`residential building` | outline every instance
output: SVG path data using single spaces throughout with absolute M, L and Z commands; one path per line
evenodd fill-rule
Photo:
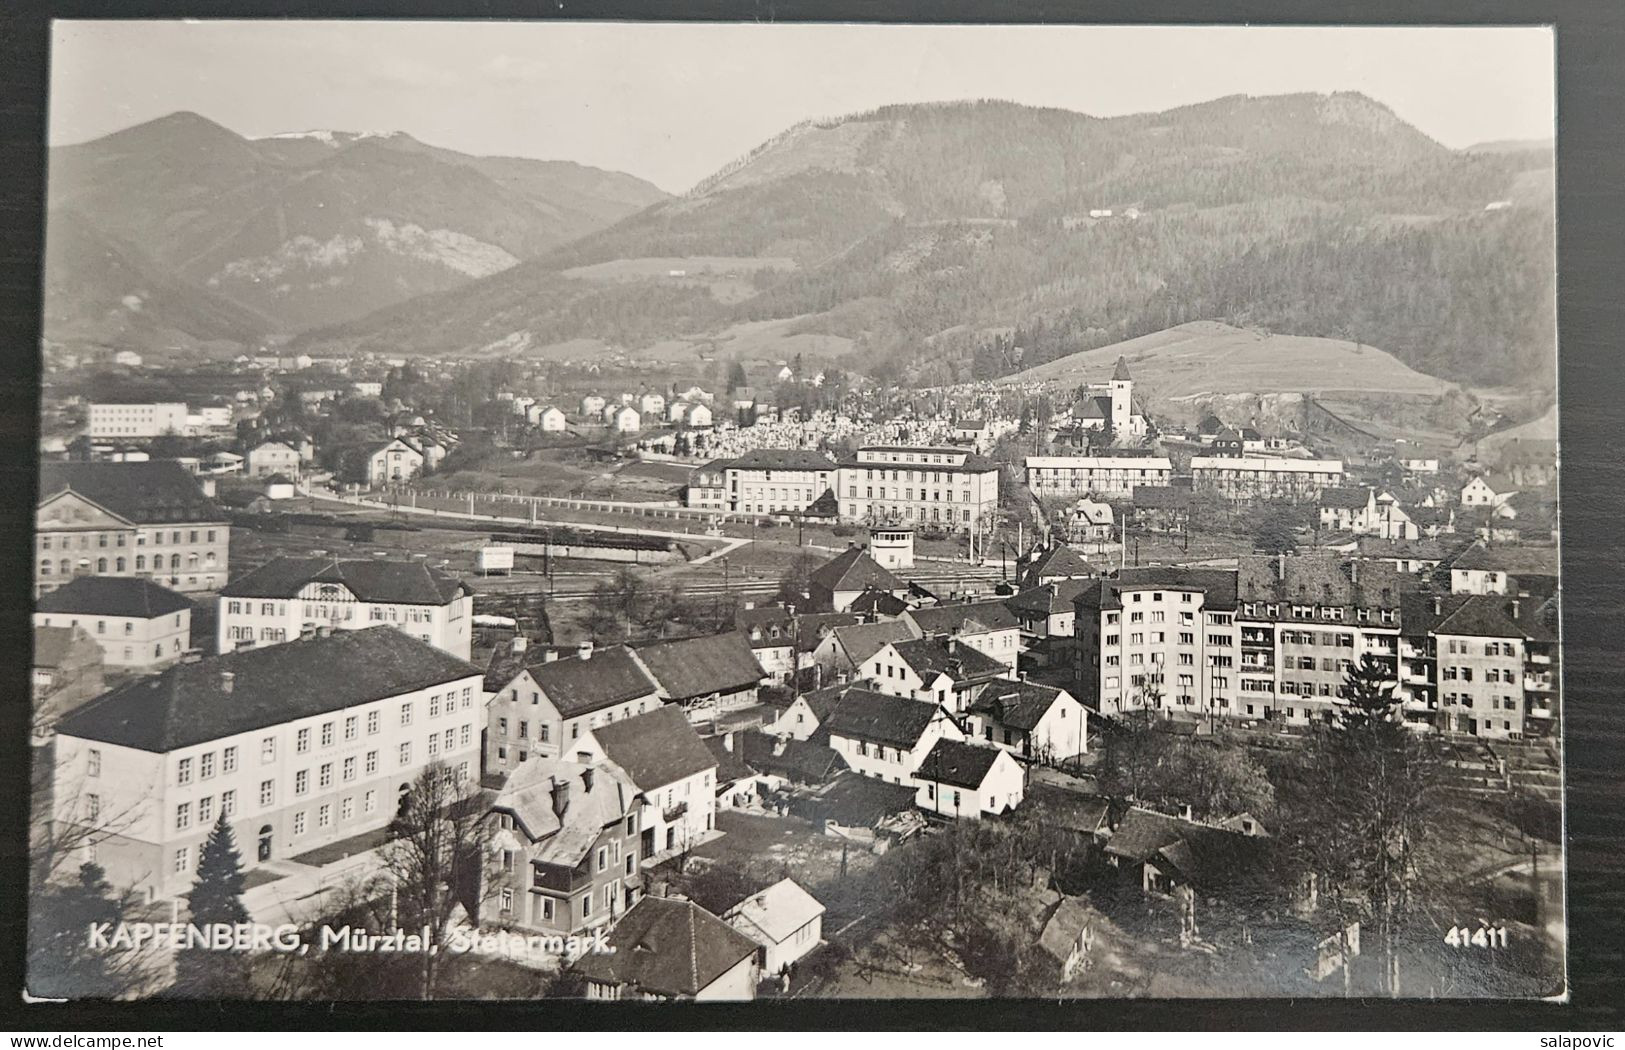
M 637 410 L 628 405 L 612 405 L 604 410 L 604 419 L 607 426 L 616 433 L 634 433 L 640 431 L 641 417 Z
M 726 467 L 729 461 L 719 458 L 696 468 L 690 476 L 684 494 L 684 503 L 687 507 L 722 511 L 728 509 L 726 478 Z
M 535 423 L 539 430 L 545 433 L 554 433 L 563 432 L 567 426 L 567 419 L 565 413 L 555 406 L 550 405 L 539 409 L 536 414 Z
M 645 392 L 638 398 L 636 406 L 641 416 L 650 417 L 658 421 L 665 411 L 666 403 L 664 396 L 654 392 Z
M 579 411 L 582 416 L 591 418 L 601 416 L 604 412 L 607 404 L 605 399 L 601 396 L 589 394 L 582 398 L 579 405 Z
M 1132 521 L 1138 527 L 1159 532 L 1184 532 L 1189 529 L 1191 493 L 1189 488 L 1169 486 L 1137 486 L 1132 497 Z
M 854 522 L 929 525 L 959 531 L 970 529 L 998 511 L 998 466 L 991 459 L 963 448 L 904 446 L 865 446 L 838 466 L 835 489 L 843 518 Z
M 471 784 L 478 773 L 479 669 L 396 630 L 377 628 L 332 634 L 173 665 L 156 676 L 131 680 L 63 717 L 56 726 L 55 820 L 97 832 L 95 859 L 114 886 L 162 899 L 191 890 L 201 845 L 220 814 L 230 819 L 245 869 L 383 828 L 395 815 L 398 797 L 429 764 L 443 763 L 449 776 Z M 115 827 L 97 823 L 116 810 L 120 819 Z
M 187 433 L 188 406 L 184 403 L 95 402 L 88 405 L 86 434 L 92 438 L 151 438 L 166 435 L 183 435 Z
M 852 686 L 823 720 L 822 731 L 827 731 L 829 745 L 852 771 L 900 785 L 918 787 L 914 773 L 936 742 L 944 738 L 962 740 L 966 735 L 945 707 L 938 703 L 898 696 Z
M 822 944 L 822 919 L 826 911 L 825 906 L 791 878 L 786 878 L 747 897 L 724 913 L 723 920 L 759 944 L 757 968 L 764 975 L 782 974 Z
M 645 896 L 625 915 L 607 937 L 612 952 L 589 952 L 571 965 L 571 972 L 586 983 L 586 998 L 598 1000 L 683 1000 L 704 1001 L 753 1000 L 759 976 L 758 943 L 691 901 Z
M 1559 719 L 1557 602 L 1555 596 L 1493 594 L 1407 595 L 1398 682 L 1407 700 L 1406 717 L 1415 724 L 1485 739 L 1498 739 L 1551 736 Z
M 1002 600 L 947 604 L 910 609 L 901 618 L 913 625 L 919 638 L 940 638 L 960 642 L 1002 664 L 1009 671 L 1015 671 L 1022 647 L 1019 621 Z
M 181 592 L 212 590 L 226 582 L 231 525 L 220 507 L 203 493 L 197 480 L 175 461 L 113 462 L 46 461 L 40 464 L 40 498 L 36 512 L 36 595 L 52 589 L 78 576 L 142 576 Z
M 651 711 L 597 727 L 571 745 L 574 760 L 612 768 L 636 787 L 641 803 L 638 814 L 640 834 L 639 856 L 647 865 L 709 839 L 715 828 L 717 761 L 676 705 L 664 705 Z
M 344 631 L 389 625 L 462 659 L 470 657 L 473 596 L 468 586 L 419 560 L 310 558 L 279 557 L 225 585 L 217 602 L 217 645 L 220 652 L 287 642 L 319 626 Z
M 1030 682 L 998 680 L 981 685 L 974 691 L 967 709 L 966 727 L 970 738 L 983 741 L 1025 759 L 1049 763 L 1063 762 L 1088 753 L 1089 736 L 1087 708 L 1065 690 Z
M 1352 532 L 1356 535 L 1371 535 L 1383 540 L 1414 540 L 1421 537 L 1421 529 L 1393 494 L 1369 488 L 1338 487 L 1324 490 L 1319 499 L 1319 519 L 1321 528 Z
M 1195 490 L 1210 491 L 1234 502 L 1278 501 L 1303 502 L 1317 500 L 1324 489 L 1341 485 L 1344 479 L 1342 460 L 1301 459 L 1274 457 L 1193 456 L 1191 462 L 1192 483 Z
M 922 810 L 955 819 L 978 819 L 985 815 L 997 816 L 1015 809 L 1025 797 L 1025 774 L 1020 764 L 1005 750 L 979 743 L 939 738 L 920 764 L 914 776 L 918 784 L 916 803 Z
M 1091 585 L 1089 579 L 1067 579 L 1031 587 L 1005 600 L 1005 605 L 1017 621 L 1020 633 L 1019 647 L 1022 654 L 1041 667 L 1069 667 L 1075 664 L 1076 640 L 1074 599 Z
M 630 647 L 634 657 L 657 687 L 661 699 L 678 706 L 691 721 L 713 721 L 719 716 L 756 704 L 760 685 L 768 676 L 757 660 L 744 634 L 735 631 L 717 635 L 637 644 Z
M 535 757 L 571 757 L 585 736 L 598 727 L 651 711 L 662 705 L 657 686 L 627 648 L 622 645 L 596 651 L 587 643 L 574 656 L 558 658 L 554 649 L 532 646 L 522 635 L 493 652 L 482 684 L 487 695 L 483 771 L 489 774 L 507 774 Z
M 819 670 L 821 680 L 828 683 L 841 682 L 864 677 L 865 667 L 884 646 L 891 642 L 908 640 L 916 637 L 911 624 L 898 620 L 836 627 L 822 639 L 814 652 L 814 661 Z
M 879 590 L 899 597 L 907 591 L 906 585 L 890 572 L 882 567 L 862 548 L 851 547 L 810 573 L 808 594 L 813 612 L 849 612 L 854 601 L 867 590 Z
M 1034 588 L 1057 582 L 1090 578 L 1099 574 L 1083 556 L 1064 544 L 1058 543 L 1042 551 L 1036 551 L 1023 559 L 1018 559 L 1018 578 L 1023 588 Z
M 1504 507 L 1510 497 L 1521 491 L 1522 487 L 1507 477 L 1495 474 L 1474 474 L 1460 491 L 1460 502 L 1464 508 L 1487 508 L 1494 510 Z
M 1039 498 L 1052 497 L 1073 498 L 1090 494 L 1130 496 L 1141 486 L 1168 486 L 1172 476 L 1172 461 L 1164 456 L 1134 454 L 1125 450 L 1116 450 L 1106 454 L 1079 456 L 1029 456 L 1024 461 L 1028 488 Z
M 182 595 L 141 577 L 79 577 L 37 598 L 32 621 L 36 627 L 83 627 L 101 649 L 104 667 L 146 671 L 179 660 L 190 645 L 192 602 Z
M 830 489 L 835 475 L 835 463 L 820 452 L 789 449 L 756 449 L 729 461 L 724 468 L 727 508 L 732 511 L 754 513 L 781 513 L 802 511 Z
M 423 451 L 414 444 L 401 437 L 397 437 L 372 449 L 367 456 L 367 481 L 371 488 L 404 483 L 420 474 L 425 469 L 425 457 Z
M 1477 540 L 1448 562 L 1451 592 L 1458 594 L 1517 594 L 1518 583 L 1546 579 L 1554 581 L 1558 578 L 1558 557 L 1555 548 L 1504 546 L 1489 546 Z
M 735 615 L 735 629 L 744 635 L 758 663 L 767 677 L 776 683 L 792 682 L 797 669 L 795 644 L 797 632 L 794 614 L 783 606 L 773 605 L 758 608 L 748 601 Z
M 1188 886 L 1204 895 L 1243 896 L 1260 891 L 1260 879 L 1267 881 L 1270 875 L 1261 867 L 1265 858 L 1257 840 L 1264 835 L 1255 824 L 1253 832 L 1205 824 L 1132 806 L 1103 847 L 1108 864 L 1120 870 L 1147 894 L 1168 895 L 1180 886 Z
M 298 450 L 280 441 L 265 441 L 251 448 L 245 455 L 245 475 L 253 477 L 267 477 L 277 474 L 295 476 L 300 473 L 301 457 Z
M 785 736 L 799 740 L 808 740 L 815 735 L 830 711 L 846 692 L 845 685 L 833 685 L 798 693 L 777 717 L 763 728 L 766 733 L 776 736 Z
M 488 897 L 492 920 L 501 925 L 562 936 L 576 935 L 613 923 L 636 904 L 641 886 L 637 789 L 616 771 L 552 757 L 535 756 L 519 764 L 502 784 L 489 805 L 490 851 L 497 862 Z
M 976 685 L 1011 673 L 1006 666 L 963 643 L 951 639 L 929 638 L 888 643 L 866 664 L 867 678 L 880 692 L 939 703 L 956 715 L 962 714 L 969 701 L 969 694 Z

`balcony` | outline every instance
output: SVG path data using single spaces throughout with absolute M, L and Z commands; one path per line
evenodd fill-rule
M 1523 680 L 1523 686 L 1525 690 L 1539 692 L 1552 692 L 1554 688 L 1552 676 L 1548 673 L 1540 674 L 1525 674 Z

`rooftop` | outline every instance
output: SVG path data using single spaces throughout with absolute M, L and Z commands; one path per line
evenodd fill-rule
M 327 583 L 341 585 L 359 600 L 365 602 L 416 605 L 444 605 L 472 592 L 459 580 L 447 575 L 419 560 L 308 558 L 280 557 L 228 583 L 220 592 L 227 597 L 272 598 L 294 598 L 310 583 Z
M 693 997 L 759 949 L 756 942 L 692 902 L 649 896 L 638 901 L 617 923 L 608 936 L 613 953 L 588 953 L 577 960 L 572 969 L 593 981 L 622 985 L 650 995 L 673 998 Z
M 921 780 L 927 780 L 973 790 L 979 789 L 1003 752 L 995 747 L 948 739 L 940 739 L 934 744 L 914 775 Z
M 592 734 L 610 761 L 620 768 L 640 791 L 652 791 L 715 767 L 718 762 L 689 723 L 681 708 L 675 705 L 665 705 L 652 711 L 593 729 Z
M 192 602 L 182 595 L 143 578 L 129 577 L 81 576 L 39 597 L 35 603 L 35 612 L 42 613 L 81 614 L 128 618 L 151 619 L 194 608 Z
M 730 693 L 757 686 L 766 675 L 756 658 L 744 634 L 735 631 L 718 635 L 640 644 L 632 647 L 632 651 L 667 697 L 680 702 L 708 696 L 715 693 Z
M 226 523 L 226 516 L 216 503 L 204 495 L 196 479 L 177 462 L 168 459 L 132 462 L 74 461 L 44 461 L 39 464 L 39 494 L 41 503 L 69 489 L 116 515 L 136 524 L 181 523 Z

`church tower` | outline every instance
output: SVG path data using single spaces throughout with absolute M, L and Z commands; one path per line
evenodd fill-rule
M 1133 400 L 1132 395 L 1133 383 L 1124 357 L 1119 356 L 1109 386 L 1112 429 L 1119 434 L 1126 434 L 1130 432 Z

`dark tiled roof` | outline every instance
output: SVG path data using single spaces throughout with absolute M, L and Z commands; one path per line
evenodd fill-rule
M 744 760 L 751 767 L 763 773 L 787 776 L 801 783 L 822 783 L 847 768 L 845 761 L 832 747 L 812 740 L 778 739 L 763 733 L 745 733 L 740 736 Z
M 850 611 L 858 614 L 890 617 L 899 615 L 908 610 L 909 606 L 907 602 L 887 591 L 870 588 L 866 590 L 853 600 L 850 606 Z
M 833 634 L 854 664 L 861 665 L 888 643 L 912 639 L 914 634 L 908 623 L 898 620 L 867 624 L 857 624 L 836 628 Z
M 1147 860 L 1160 849 L 1179 841 L 1199 826 L 1172 816 L 1136 807 L 1129 809 L 1105 846 L 1106 852 L 1137 861 Z
M 1472 544 L 1450 563 L 1451 569 L 1502 571 L 1515 575 L 1521 573 L 1557 576 L 1558 572 L 1558 556 L 1555 548 L 1508 547 L 1500 546 L 1490 548 L 1481 541 Z
M 143 578 L 83 576 L 37 598 L 35 612 L 96 615 L 149 619 L 193 608 L 192 602 L 182 595 Z
M 221 591 L 222 596 L 257 598 L 293 598 L 307 584 L 313 582 L 342 584 L 360 600 L 369 602 L 424 605 L 444 605 L 469 592 L 461 581 L 443 573 L 420 560 L 303 558 L 280 557 L 228 583 Z
M 1058 544 L 1041 554 L 1027 566 L 1022 575 L 1022 580 L 1036 584 L 1041 577 L 1083 577 L 1093 575 L 1094 571 L 1085 558 L 1063 544 Z
M 933 638 L 924 638 L 891 643 L 894 649 L 905 663 L 927 682 L 939 674 L 946 674 L 956 681 L 999 675 L 1007 670 L 1006 665 L 964 643 Z
M 1018 616 L 1047 616 L 1072 610 L 1074 599 L 1080 594 L 1091 587 L 1098 587 L 1098 581 L 1083 579 L 1065 579 L 1041 586 L 1032 587 L 1006 599 L 1005 606 Z
M 809 583 L 832 592 L 841 591 L 859 591 L 872 587 L 889 591 L 903 590 L 903 584 L 889 572 L 880 566 L 861 548 L 853 547 L 836 556 L 809 575 Z
M 782 449 L 755 449 L 729 461 L 728 466 L 733 469 L 831 471 L 835 469 L 835 462 L 821 452 L 810 450 Z
M 494 692 L 506 687 L 523 671 L 528 670 L 540 689 L 564 718 L 575 717 L 641 697 L 654 696 L 658 687 L 624 647 L 617 647 L 595 652 L 587 659 L 573 656 L 547 661 L 545 647 L 528 647 L 523 653 L 514 653 L 511 648 L 495 650 L 485 676 L 485 691 Z
M 1095 581 L 1098 585 L 1085 588 L 1076 596 L 1075 605 L 1079 608 L 1102 609 L 1121 609 L 1120 592 L 1125 589 L 1144 589 L 1162 587 L 1173 589 L 1198 589 L 1204 592 L 1204 607 L 1211 610 L 1234 609 L 1237 599 L 1237 574 L 1235 570 L 1170 566 L 1150 566 L 1121 569 L 1116 579 Z
M 752 648 L 771 648 L 793 645 L 796 633 L 794 615 L 782 606 L 771 605 L 752 609 L 740 609 L 735 616 L 735 627 L 745 635 Z
M 758 685 L 765 675 L 744 635 L 736 631 L 718 635 L 643 644 L 633 647 L 634 653 L 666 695 L 675 702 L 709 696 L 714 693 L 730 693 Z
M 1085 419 L 1109 419 L 1111 415 L 1111 399 L 1107 396 L 1092 396 L 1079 401 L 1071 407 L 1070 413 L 1074 418 Z
M 836 736 L 912 749 L 918 743 L 922 734 L 943 709 L 936 703 L 892 696 L 860 688 L 851 688 L 822 722 L 821 728 Z
M 1500 595 L 1471 595 L 1439 619 L 1431 628 L 1434 633 L 1450 635 L 1501 638 L 1513 637 L 1544 641 L 1555 640 L 1555 632 L 1542 615 L 1548 604 L 1533 598 L 1518 598 Z
M 226 515 L 216 503 L 204 495 L 196 479 L 175 461 L 154 460 L 141 462 L 49 461 L 40 463 L 40 497 L 41 503 L 68 488 L 118 516 L 139 524 L 196 523 L 226 523 Z
M 818 613 L 798 615 L 795 620 L 796 640 L 796 651 L 808 653 L 812 652 L 830 632 L 837 628 L 856 624 L 860 622 L 859 616 L 854 613 Z
M 1001 752 L 998 748 L 949 739 L 937 740 L 915 773 L 917 778 L 974 790 L 980 788 Z
M 715 761 L 717 769 L 716 784 L 720 786 L 752 776 L 754 771 L 744 762 L 741 752 L 744 748 L 743 740 L 747 732 L 737 732 L 732 735 L 735 750 L 730 750 L 728 746 L 729 736 L 715 736 L 704 738 L 703 742 Z M 760 736 L 760 733 L 750 734 Z
M 1362 509 L 1368 506 L 1371 494 L 1368 489 L 1359 487 L 1335 487 L 1322 490 L 1319 504 L 1323 507 L 1346 509 Z
M 822 494 L 804 509 L 803 514 L 810 518 L 818 518 L 837 519 L 840 513 L 838 500 L 832 489 L 826 489 Z
M 610 761 L 620 768 L 642 792 L 652 791 L 716 766 L 716 760 L 689 723 L 680 706 L 665 705 L 652 711 L 594 729 L 592 733 Z
M 1321 554 L 1283 556 L 1245 556 L 1238 559 L 1237 598 L 1242 601 L 1267 601 L 1341 607 L 1398 608 L 1401 592 L 1417 587 L 1416 578 L 1381 560 L 1361 559 L 1356 563 Z
M 161 674 L 128 682 L 74 712 L 58 725 L 63 734 L 162 753 L 479 675 L 476 667 L 394 628 L 381 626 L 231 653 L 170 667 Z M 222 672 L 232 672 L 232 688 L 227 692 Z
M 692 997 L 758 950 L 756 942 L 692 902 L 645 896 L 621 918 L 607 938 L 614 953 L 588 953 L 574 964 L 573 970 L 593 981 L 616 984 L 660 997 Z
M 980 686 L 969 709 L 973 713 L 985 714 L 1002 725 L 1027 731 L 1032 730 L 1060 697 L 1063 691 L 1057 688 L 1029 682 L 998 680 Z
M 1001 600 L 988 601 L 919 608 L 909 612 L 908 616 L 924 635 L 955 635 L 967 633 L 982 633 L 989 630 L 1016 629 L 1019 625 L 1014 616 Z
M 1125 356 L 1119 356 L 1115 365 L 1112 379 L 1115 381 L 1130 381 L 1131 379 Z
M 1045 824 L 1092 836 L 1106 824 L 1111 808 L 1110 800 L 1102 796 L 1086 795 L 1055 785 L 1035 781 L 1027 790 L 1027 799 L 1043 808 Z

